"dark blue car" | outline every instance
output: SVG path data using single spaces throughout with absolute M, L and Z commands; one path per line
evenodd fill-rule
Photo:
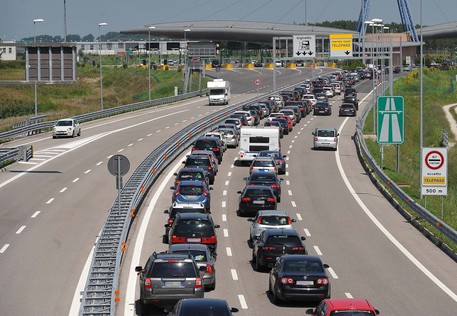
M 199 203 L 203 203 L 207 210 L 210 210 L 210 204 L 211 200 L 209 191 L 212 189 L 203 181 L 193 180 L 186 180 L 181 182 L 176 186 L 170 188 L 175 191 L 173 191 L 172 198 L 172 202 Z

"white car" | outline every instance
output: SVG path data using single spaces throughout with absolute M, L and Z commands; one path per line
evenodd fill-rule
M 338 138 L 339 134 L 337 130 L 334 128 L 315 128 L 314 132 L 312 132 L 313 138 L 313 147 L 314 149 L 323 148 L 328 148 L 332 149 L 336 151 L 338 146 Z
M 62 137 L 71 137 L 80 136 L 81 134 L 81 130 L 80 123 L 75 119 L 69 118 L 67 119 L 62 119 L 57 121 L 52 130 L 52 136 L 53 138 Z
M 306 94 L 304 95 L 303 95 L 302 99 L 304 100 L 308 100 L 310 101 L 313 108 L 314 108 L 314 106 L 317 102 L 317 100 L 314 95 L 315 94 Z
M 249 111 L 237 111 L 233 114 L 243 114 L 246 118 L 247 121 L 250 126 L 254 126 L 255 124 L 255 119 Z

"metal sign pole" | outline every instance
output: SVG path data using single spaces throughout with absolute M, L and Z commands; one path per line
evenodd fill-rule
M 121 157 L 119 156 L 116 157 L 117 163 L 117 174 L 116 178 L 117 180 L 118 198 L 118 215 L 120 215 L 121 211 L 121 201 L 120 203 L 121 197 L 122 181 L 120 161 L 121 161 Z

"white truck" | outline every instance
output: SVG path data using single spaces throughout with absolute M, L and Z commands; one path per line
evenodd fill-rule
M 247 162 L 251 163 L 261 150 L 277 151 L 281 150 L 281 145 L 279 127 L 275 126 L 255 126 L 257 127 L 242 126 L 240 134 L 240 145 L 239 158 L 238 160 L 242 163 Z
M 215 79 L 212 81 L 208 81 L 207 86 L 208 89 L 209 105 L 218 104 L 228 104 L 231 95 L 230 88 L 230 82 L 222 79 Z

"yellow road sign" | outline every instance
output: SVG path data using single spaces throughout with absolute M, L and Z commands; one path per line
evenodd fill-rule
M 352 34 L 331 34 L 329 35 L 330 41 L 330 56 L 333 57 L 352 57 L 352 41 L 353 37 Z

